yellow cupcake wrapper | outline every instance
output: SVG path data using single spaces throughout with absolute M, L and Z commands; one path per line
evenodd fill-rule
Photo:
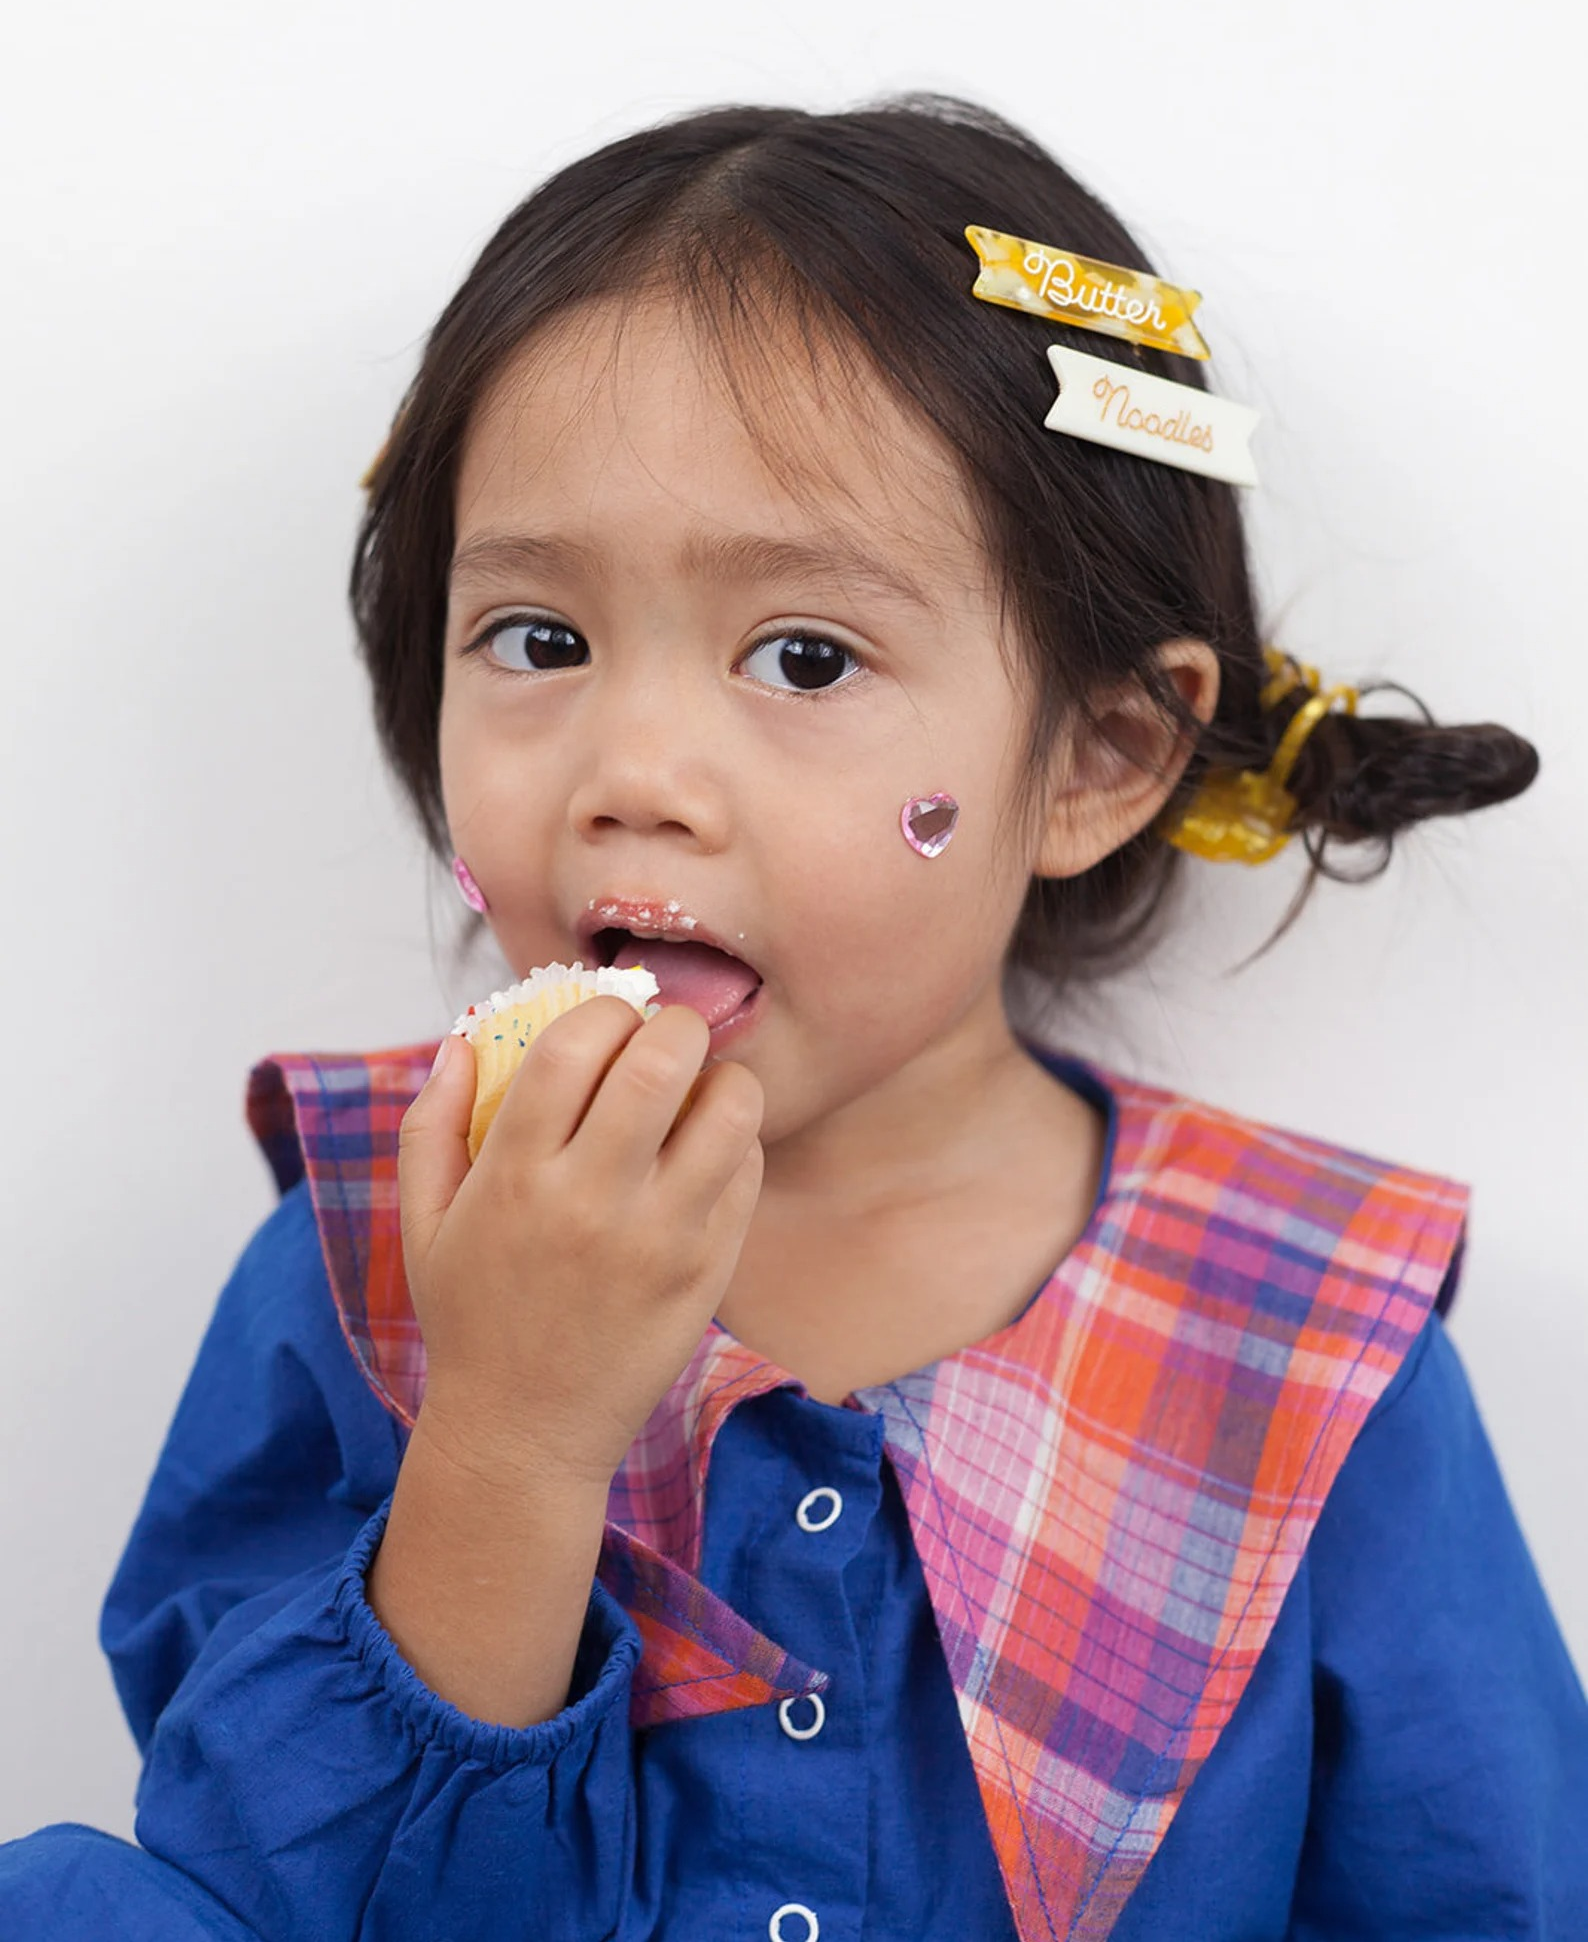
M 469 1160 L 475 1160 L 530 1044 L 554 1019 L 595 997 L 605 995 L 621 996 L 646 1018 L 654 1014 L 659 990 L 655 977 L 641 965 L 624 970 L 555 964 L 532 971 L 528 978 L 464 1013 L 453 1027 L 453 1034 L 469 1037 L 476 1060 L 476 1090 L 468 1137 Z

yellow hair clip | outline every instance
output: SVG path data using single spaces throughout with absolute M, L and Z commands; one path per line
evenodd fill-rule
M 392 441 L 389 433 L 377 453 L 370 462 L 358 483 L 361 491 L 367 496 L 371 493 L 375 478 L 389 451 Z
M 389 457 L 393 444 L 402 428 L 411 400 L 406 397 L 399 403 L 387 433 L 378 450 L 370 461 L 359 481 L 359 488 L 367 497 L 371 496 L 377 476 Z
M 1259 697 L 1264 713 L 1302 685 L 1312 697 L 1295 712 L 1265 772 L 1210 770 L 1183 814 L 1161 833 L 1178 848 L 1212 861 L 1236 861 L 1253 865 L 1268 861 L 1290 841 L 1289 825 L 1298 805 L 1285 787 L 1308 735 L 1339 700 L 1346 713 L 1355 714 L 1359 697 L 1356 689 L 1342 685 L 1322 691 L 1318 670 L 1295 661 L 1272 647 L 1263 649 L 1270 677 Z

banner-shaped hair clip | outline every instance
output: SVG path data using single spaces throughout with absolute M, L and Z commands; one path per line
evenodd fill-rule
M 975 225 L 964 230 L 982 265 L 971 294 L 975 297 L 1041 317 L 1204 361 L 1211 351 L 1190 319 L 1201 300 L 1199 292 L 1180 289 L 1146 273 L 1098 261 Z
M 1194 387 L 1160 378 L 1111 360 L 1094 357 L 1052 344 L 1047 351 L 1060 391 L 1043 422 L 1046 428 L 1239 485 L 1255 486 L 1258 481 L 1248 443 L 1260 413 Z

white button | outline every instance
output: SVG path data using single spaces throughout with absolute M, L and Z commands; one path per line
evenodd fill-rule
M 783 1905 L 771 1917 L 768 1930 L 770 1942 L 818 1942 L 819 1924 L 815 1913 L 804 1905 L 791 1902 Z M 784 1917 L 802 1917 L 806 1928 L 803 1934 L 797 1934 L 783 1928 Z
M 797 1507 L 796 1519 L 800 1527 L 808 1533 L 820 1533 L 835 1523 L 842 1512 L 843 1501 L 840 1493 L 832 1487 L 822 1486 L 809 1491 Z M 817 1514 L 817 1508 L 823 1499 L 830 1500 L 831 1507 L 824 1516 Z
M 782 1729 L 789 1738 L 798 1741 L 810 1740 L 819 1734 L 825 1722 L 825 1705 L 819 1693 L 812 1692 L 783 1700 L 778 1707 L 778 1717 Z M 806 1701 L 814 1709 L 811 1723 L 802 1727 L 792 1723 L 791 1709 L 802 1700 Z

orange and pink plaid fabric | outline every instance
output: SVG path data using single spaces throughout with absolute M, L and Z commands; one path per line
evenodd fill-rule
M 1021 1942 L 1106 1937 L 1245 1688 L 1349 1446 L 1439 1298 L 1461 1248 L 1468 1201 L 1464 1187 L 1251 1122 L 1091 1068 L 1116 1102 L 1114 1162 L 1087 1230 L 1022 1316 L 1003 1331 L 927 1369 L 852 1398 L 878 1414 L 903 1493 Z M 715 1431 L 738 1401 L 795 1380 L 714 1326 L 633 1447 L 614 1484 L 599 1575 L 635 1618 L 644 1645 L 631 1711 L 636 1727 L 775 1699 L 824 1684 L 697 1581 L 703 1497 Z M 307 1170 L 330 1281 L 351 1351 L 387 1407 L 411 1423 L 423 1392 L 423 1349 L 403 1278 L 396 1161 L 399 1120 L 429 1073 L 435 1042 L 371 1054 L 282 1054 L 251 1072 L 247 1116 L 283 1192 Z

